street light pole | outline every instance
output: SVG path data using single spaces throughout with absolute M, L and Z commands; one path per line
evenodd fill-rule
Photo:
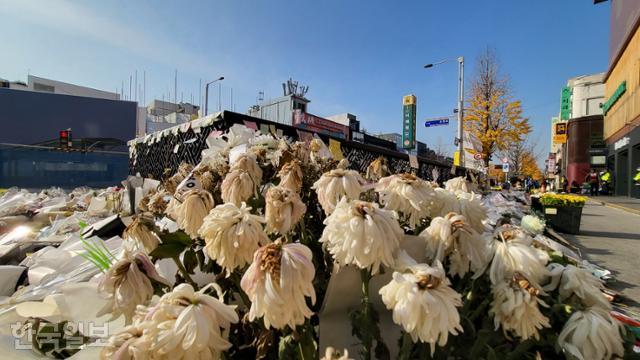
M 208 97 L 209 91 L 209 85 L 210 85 L 218 81 L 224 80 L 224 77 L 222 76 L 218 78 L 205 84 L 205 105 L 204 114 L 205 116 L 208 115 L 208 105 L 209 95 Z
M 461 167 L 464 167 L 465 158 L 464 153 L 464 128 L 463 124 L 464 120 L 464 57 L 460 56 L 458 59 L 459 68 L 458 103 L 458 140 L 459 162 Z
M 464 167 L 464 144 L 463 140 L 464 134 L 464 128 L 463 124 L 464 120 L 464 56 L 457 57 L 458 65 L 458 103 L 457 107 L 458 117 L 457 140 L 457 146 L 459 157 L 459 162 L 460 166 Z M 438 62 L 424 65 L 424 68 L 429 68 L 454 60 L 452 59 L 445 59 Z

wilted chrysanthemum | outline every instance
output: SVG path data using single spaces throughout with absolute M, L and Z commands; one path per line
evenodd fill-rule
M 138 215 L 128 227 L 123 231 L 123 239 L 133 243 L 131 248 L 132 250 L 139 249 L 143 249 L 146 253 L 150 253 L 152 251 L 159 245 L 160 241 L 159 237 L 151 230 L 152 223 L 152 219 L 147 219 L 142 215 Z
M 312 187 L 316 192 L 318 197 L 318 201 L 327 215 L 331 214 L 334 210 L 341 198 L 345 197 L 349 200 L 358 199 L 362 190 L 362 185 L 365 181 L 358 172 L 353 170 L 335 169 L 323 174 L 318 181 L 316 181 Z
M 576 311 L 565 324 L 558 338 L 558 345 L 566 352 L 577 359 L 586 360 L 601 360 L 614 358 L 614 356 L 624 356 L 624 351 L 623 342 L 620 333 L 620 325 L 616 320 L 612 318 L 607 310 L 595 307 L 582 311 Z
M 461 295 L 451 288 L 441 263 L 436 261 L 433 267 L 423 264 L 418 264 L 409 258 L 409 266 L 402 271 L 394 271 L 392 281 L 381 288 L 379 292 L 386 307 L 393 312 L 393 321 L 402 326 L 405 331 L 410 334 L 415 343 L 419 340 L 430 344 L 432 356 L 435 350 L 435 345 L 443 346 L 447 343 L 449 333 L 456 335 L 463 330 L 457 308 L 462 306 Z M 409 257 L 404 254 L 405 259 Z
M 250 213 L 251 207 L 247 207 L 245 203 L 238 207 L 231 203 L 216 206 L 205 218 L 199 232 L 200 237 L 204 239 L 206 244 L 204 249 L 208 256 L 219 264 L 229 275 L 237 268 L 242 267 L 251 262 L 254 253 L 259 246 L 267 244 L 269 240 L 262 227 L 265 220 L 261 217 Z
M 192 238 L 197 238 L 199 230 L 202 224 L 204 218 L 214 206 L 214 201 L 212 196 L 208 191 L 195 189 L 187 192 L 184 195 L 182 203 L 177 208 L 176 213 L 176 221 L 179 227 Z
M 397 211 L 403 214 L 409 218 L 411 229 L 420 223 L 420 220 L 429 216 L 435 199 L 435 192 L 429 183 L 411 174 L 403 173 L 404 174 L 393 175 L 380 179 L 374 190 L 379 193 L 381 203 L 387 209 Z
M 170 177 L 164 181 L 163 186 L 169 193 L 174 194 L 176 190 L 178 185 L 184 180 L 193 169 L 193 165 L 186 163 L 181 163 L 178 168 L 177 172 Z
M 282 166 L 282 167 L 278 173 L 280 180 L 279 186 L 290 189 L 294 192 L 299 193 L 302 187 L 303 175 L 302 170 L 300 166 L 300 162 L 297 160 L 291 160 Z
M 291 190 L 280 186 L 276 186 L 268 189 L 265 198 L 265 208 L 266 228 L 269 233 L 275 233 L 284 234 L 288 233 L 291 229 L 302 217 L 306 211 L 306 206 L 301 200 L 299 195 Z
M 457 195 L 459 201 L 460 213 L 465 216 L 468 222 L 477 232 L 482 233 L 486 230 L 483 222 L 487 217 L 487 211 L 481 202 L 481 195 L 472 193 L 462 192 L 458 192 Z
M 242 202 L 245 202 L 251 198 L 257 191 L 257 189 L 260 184 L 255 182 L 249 173 L 243 170 L 233 170 L 226 175 L 221 186 L 221 192 L 222 198 L 225 203 L 233 203 L 237 206 L 240 206 Z
M 325 227 L 322 236 L 319 241 L 323 243 L 339 265 L 353 264 L 362 269 L 370 269 L 373 274 L 377 273 L 381 264 L 391 267 L 394 263 L 393 255 L 400 243 L 404 234 L 396 218 L 396 214 L 392 211 L 379 208 L 379 204 L 356 200 L 348 202 L 344 197 L 336 207 L 334 212 L 324 220 Z
M 320 163 L 325 160 L 332 158 L 332 154 L 326 145 L 318 138 L 314 138 L 309 142 L 310 157 L 311 161 L 315 163 Z
M 438 216 L 443 217 L 451 212 L 459 214 L 460 212 L 460 204 L 456 194 L 450 191 L 446 190 L 442 188 L 434 188 L 435 195 L 435 199 L 434 203 L 432 207 L 431 216 L 436 217 Z
M 377 181 L 389 174 L 387 163 L 387 161 L 385 157 L 380 156 L 370 163 L 366 171 L 366 178 L 372 181 Z
M 98 287 L 100 292 L 107 295 L 109 302 L 105 308 L 100 311 L 100 316 L 111 312 L 115 318 L 123 313 L 127 324 L 131 322 L 136 306 L 145 304 L 152 296 L 154 291 L 151 279 L 170 287 L 170 283 L 159 275 L 150 259 L 143 253 L 139 253 L 133 254 L 125 251 L 122 259 L 113 264 L 104 275 Z
M 472 192 L 476 190 L 476 186 L 470 182 L 466 181 L 465 177 L 460 176 L 449 180 L 445 182 L 445 189 L 452 192 L 456 193 L 460 191 L 465 192 Z
M 153 194 L 150 198 L 147 207 L 149 211 L 155 214 L 163 214 L 167 208 L 168 202 L 167 198 L 169 198 L 172 196 L 166 191 L 162 190 Z
M 145 336 L 145 324 L 142 325 L 134 324 L 125 327 L 117 333 L 109 337 L 100 354 L 100 359 L 105 360 L 119 359 L 128 360 L 146 359 L 149 358 L 152 339 L 150 336 Z
M 538 297 L 541 291 L 536 285 L 532 283 L 521 273 L 515 272 L 511 281 L 504 281 L 493 286 L 493 294 L 494 298 L 490 312 L 494 317 L 494 322 L 496 331 L 501 325 L 504 332 L 511 331 L 524 340 L 531 338 L 539 339 L 539 331 L 544 327 L 550 327 L 549 319 L 542 314 L 539 309 L 539 305 L 548 306 Z
M 334 348 L 330 346 L 325 349 L 325 355 L 319 360 L 353 360 L 353 359 L 349 357 L 349 352 L 345 349 L 341 352 L 334 349 Z
M 230 171 L 241 170 L 246 171 L 249 175 L 254 183 L 259 185 L 262 181 L 262 171 L 256 160 L 255 155 L 247 153 L 239 155 L 231 166 Z
M 429 226 L 419 235 L 427 239 L 427 254 L 430 259 L 435 259 L 442 262 L 448 257 L 451 265 L 449 270 L 452 275 L 464 276 L 470 269 L 478 276 L 483 272 L 489 261 L 490 248 L 489 243 L 483 236 L 475 231 L 467 222 L 466 218 L 462 215 L 450 213 L 443 217 L 439 217 L 433 218 Z
M 158 304 L 147 314 L 146 318 L 156 324 L 156 335 L 150 355 L 158 355 L 168 359 L 220 359 L 220 353 L 232 347 L 225 333 L 230 328 L 230 324 L 238 322 L 238 316 L 235 311 L 235 305 L 226 305 L 218 298 L 205 294 L 207 287 L 197 291 L 189 284 L 184 283 L 177 286 L 170 292 L 162 296 Z M 217 291 L 219 297 L 221 291 Z
M 312 254 L 309 248 L 299 243 L 283 244 L 279 240 L 257 249 L 252 263 L 241 280 L 241 287 L 251 300 L 251 306 L 248 318 L 252 321 L 262 316 L 266 328 L 272 327 L 281 329 L 288 325 L 292 329 L 301 324 L 314 313 L 307 306 L 305 297 L 310 297 L 313 304 L 315 302 L 315 292 L 312 282 L 315 275 L 315 268 L 312 262 Z
M 493 284 L 501 283 L 511 278 L 515 271 L 522 273 L 529 279 L 533 281 L 537 284 L 543 284 L 544 280 L 549 274 L 545 266 L 548 261 L 548 254 L 531 246 L 532 239 L 519 230 L 506 227 L 501 227 L 496 230 L 497 237 L 500 239 L 493 242 L 494 254 L 490 269 L 490 278 Z
M 551 283 L 544 288 L 547 289 L 555 289 L 559 282 L 559 289 L 560 299 L 564 300 L 574 295 L 579 298 L 582 304 L 588 307 L 598 307 L 607 310 L 611 310 L 611 305 L 602 292 L 604 288 L 604 284 L 588 270 L 579 268 L 570 264 L 565 267 L 556 263 L 552 263 L 547 266 L 550 271 L 552 279 Z

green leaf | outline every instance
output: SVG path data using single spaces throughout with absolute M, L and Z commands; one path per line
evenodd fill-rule
M 286 336 L 282 336 L 279 343 L 278 348 L 278 359 L 283 360 L 287 360 L 294 359 L 298 358 L 298 355 L 295 342 L 291 334 Z
M 179 242 L 173 242 L 169 243 L 165 243 L 161 244 L 149 254 L 152 258 L 159 259 L 178 257 L 183 251 L 188 246 Z
M 171 233 L 166 232 L 162 232 L 158 234 L 164 244 L 171 244 L 176 243 L 184 245 L 185 247 L 192 244 L 193 240 L 183 231 L 179 230 L 178 231 Z
M 198 260 L 196 254 L 193 250 L 190 249 L 184 253 L 183 259 L 183 263 L 186 270 L 189 274 L 194 274 L 195 269 L 198 264 Z

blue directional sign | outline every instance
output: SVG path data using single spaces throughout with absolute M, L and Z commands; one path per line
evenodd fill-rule
M 449 125 L 449 118 L 440 118 L 436 119 L 430 120 L 425 121 L 425 127 L 439 126 L 444 125 Z

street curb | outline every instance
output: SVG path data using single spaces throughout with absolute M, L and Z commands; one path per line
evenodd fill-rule
M 603 201 L 594 199 L 594 198 L 589 197 L 589 200 L 593 201 L 593 202 L 601 204 L 601 205 L 621 210 L 632 213 L 636 215 L 640 215 L 640 210 L 635 209 L 616 204 Z

